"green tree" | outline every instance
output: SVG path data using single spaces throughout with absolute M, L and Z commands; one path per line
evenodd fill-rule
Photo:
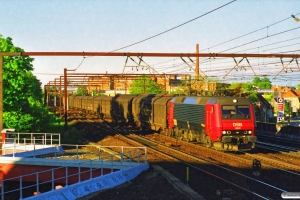
M 274 94 L 272 93 L 264 93 L 263 97 L 269 102 L 272 102 L 270 101 L 274 98 Z
M 89 94 L 88 94 L 86 86 L 80 86 L 77 88 L 76 95 L 85 96 L 89 96 Z
M 291 114 L 292 109 L 289 101 L 285 101 L 284 104 L 284 113 L 289 115 L 290 114 Z
M 253 84 L 253 86 L 255 86 L 261 89 L 268 89 L 272 88 L 272 84 L 270 80 L 266 77 L 265 77 L 261 79 L 259 77 L 255 77 L 252 82 Z
M 163 94 L 164 92 L 164 91 L 158 83 L 154 81 L 149 77 L 145 75 L 141 75 L 135 79 L 132 83 L 130 89 L 130 94 L 141 94 L 145 93 L 146 94 Z
M 235 96 L 244 96 L 250 98 L 252 102 L 254 102 L 258 100 L 257 96 L 257 92 L 255 91 L 253 87 L 253 83 L 249 82 L 245 82 L 247 83 L 232 83 L 229 88 L 232 92 L 234 97 Z
M 261 79 L 261 83 L 259 85 L 260 88 L 263 89 L 271 89 L 272 88 L 272 84 L 270 80 L 266 77 L 265 77 Z
M 91 93 L 92 93 L 92 96 L 108 96 L 106 95 L 105 94 L 98 91 L 94 89 L 93 89 Z
M 191 95 L 192 91 L 191 85 L 191 81 L 189 80 L 181 80 L 179 84 L 178 85 L 177 89 L 172 91 L 171 94 L 184 95 Z
M 252 80 L 253 85 L 258 87 L 261 81 L 259 77 L 256 76 L 253 80 L 253 82 Z
M 300 90 L 300 84 L 297 85 L 297 90 Z
M 47 130 L 49 124 L 55 119 L 48 114 L 48 110 L 43 107 L 42 99 L 43 95 L 40 83 L 32 73 L 33 67 L 32 62 L 34 59 L 29 57 L 19 56 L 12 57 L 10 56 L 4 56 L 3 59 L 3 127 L 8 128 L 14 128 L 20 132 L 35 132 Z M 13 45 L 11 38 L 4 38 L 0 34 L 0 52 L 24 52 L 24 50 Z

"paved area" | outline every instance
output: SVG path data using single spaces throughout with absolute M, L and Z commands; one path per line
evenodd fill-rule
M 174 187 L 175 188 L 181 192 L 185 194 L 191 199 L 200 200 L 205 200 L 205 198 L 199 194 L 197 193 L 187 185 L 185 184 L 177 178 L 161 167 L 156 165 L 152 165 L 153 168 L 161 173 Z

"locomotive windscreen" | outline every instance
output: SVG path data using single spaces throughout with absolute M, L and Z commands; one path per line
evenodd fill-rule
M 250 119 L 250 109 L 248 105 L 225 105 L 221 107 L 222 111 L 222 119 Z

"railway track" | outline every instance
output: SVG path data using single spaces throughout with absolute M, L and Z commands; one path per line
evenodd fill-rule
M 247 163 L 251 164 L 253 160 L 258 160 L 260 161 L 263 168 L 266 168 L 263 170 L 274 170 L 278 171 L 280 175 L 278 176 L 285 176 L 286 178 L 287 179 L 297 181 L 297 178 L 299 178 L 300 174 L 299 175 L 300 169 L 299 164 L 289 164 L 290 160 L 289 157 L 276 154 L 275 154 L 274 158 L 271 158 L 255 154 L 247 153 L 243 152 L 240 154 L 231 154 L 226 153 L 226 158 L 227 156 L 229 160 L 240 160 L 240 162 Z M 224 153 L 213 150 L 215 155 L 219 154 L 219 158 L 220 157 L 224 156 Z M 194 149 L 195 148 L 199 148 L 199 146 L 197 145 L 189 144 L 192 145 Z M 288 189 L 293 190 L 294 187 L 295 188 L 292 183 L 292 187 Z M 271 182 L 275 181 L 273 182 L 275 183 L 279 181 L 275 179 Z M 278 156 L 282 156 L 282 158 L 278 159 Z M 285 159 L 286 160 L 282 161 L 281 160 L 285 158 Z M 298 159 L 298 163 L 300 162 Z M 178 142 L 177 140 L 176 143 Z
M 285 171 L 291 170 L 297 173 L 299 173 L 300 172 L 300 168 L 298 165 L 290 164 L 286 162 L 274 159 L 271 159 L 267 157 L 249 153 L 243 152 L 241 152 L 241 155 L 237 154 L 233 154 L 227 153 L 226 156 L 231 158 L 229 159 L 240 159 L 242 163 L 243 162 L 248 162 L 250 166 L 251 165 L 253 160 L 255 159 L 260 161 L 265 165 L 269 167 L 274 168 Z M 177 141 L 176 139 L 176 144 L 174 143 L 174 139 L 172 138 L 167 138 L 170 139 L 171 141 L 169 145 L 173 144 L 173 147 L 178 146 L 178 143 L 185 143 L 188 145 L 193 145 L 192 149 L 193 148 L 203 148 L 207 150 L 207 147 L 204 147 L 200 145 L 196 145 L 183 141 Z M 102 129 L 105 129 L 105 131 L 111 131 L 117 134 L 121 132 L 124 133 L 128 134 L 130 132 L 128 132 L 123 129 L 124 130 L 117 129 L 113 129 L 106 124 L 105 123 L 103 127 L 102 125 Z M 267 149 L 273 149 L 275 150 L 279 148 L 291 150 L 296 150 L 296 149 L 283 146 L 280 146 L 268 143 L 268 146 L 272 147 Z M 288 157 L 292 156 L 296 158 L 298 158 L 299 157 L 297 153 L 293 154 L 281 152 L 284 156 L 287 155 Z M 214 153 L 220 156 L 224 156 L 223 152 L 212 150 Z M 161 141 L 162 136 L 165 140 L 166 138 L 167 137 L 159 135 Z M 259 143 L 259 146 L 263 146 L 261 144 L 267 145 L 266 143 Z M 299 163 L 300 165 L 300 160 Z
M 243 153 L 244 154 L 236 154 L 219 152 L 214 150 L 211 150 L 215 156 L 208 159 L 209 162 L 213 160 L 221 165 L 229 165 L 230 170 L 234 169 L 233 171 L 237 170 L 237 172 L 261 182 L 268 184 L 273 182 L 275 185 L 270 184 L 271 187 L 264 189 L 262 193 L 256 193 L 261 196 L 250 197 L 256 199 L 272 198 L 275 199 L 280 198 L 281 191 L 297 191 L 298 189 L 294 183 L 298 182 L 299 172 L 299 167 L 285 162 L 268 158 L 260 155 Z M 179 169 L 185 169 L 188 164 L 186 163 L 194 163 L 196 162 L 187 157 L 177 158 L 172 158 L 172 154 L 162 156 L 163 153 L 168 151 L 166 149 L 160 150 L 154 148 L 161 148 L 161 141 L 159 142 L 147 141 L 149 142 L 142 143 L 149 148 L 153 148 L 148 155 L 156 155 L 161 154 L 155 161 L 159 161 L 161 165 L 173 174 L 178 175 L 181 180 L 186 181 L 185 173 L 179 172 Z M 244 188 L 247 190 L 243 190 L 233 184 L 226 183 L 226 186 L 219 184 L 220 180 L 210 184 L 209 180 L 211 176 L 207 170 L 208 173 L 202 172 L 201 179 L 202 182 L 202 176 L 207 176 L 208 181 L 204 181 L 208 185 L 212 185 L 217 187 L 211 188 L 205 187 L 205 183 L 201 183 L 199 191 L 200 194 L 209 193 L 208 199 L 214 199 L 217 197 L 211 195 L 221 191 L 220 193 L 228 193 L 228 196 L 233 199 L 241 199 L 241 196 L 248 198 L 250 193 L 246 192 L 249 187 L 246 185 L 260 185 L 257 183 L 251 183 L 246 177 L 245 180 L 240 180 L 236 185 L 240 186 L 240 182 L 247 183 Z M 184 145 L 181 144 L 191 145 L 191 147 L 200 151 L 201 146 L 181 141 L 174 140 L 170 142 L 164 142 L 168 149 L 182 150 Z M 122 134 L 129 135 L 130 131 L 124 129 L 113 129 L 107 125 L 103 124 L 101 125 L 97 124 L 97 128 L 113 134 Z M 258 177 L 252 176 L 252 162 L 255 158 L 260 161 L 262 165 L 262 176 Z M 233 160 L 233 163 L 244 163 L 244 167 L 249 167 L 245 170 L 236 165 L 233 166 L 229 163 L 223 163 L 218 159 L 225 156 L 227 160 Z M 131 142 L 128 140 L 125 142 L 131 145 L 141 145 L 141 141 L 137 141 L 133 142 L 132 139 L 138 139 L 137 135 L 134 137 L 130 136 Z M 201 170 L 202 168 L 212 164 L 197 163 L 193 170 L 194 174 L 198 166 Z M 151 134 L 151 137 L 159 137 L 166 140 L 163 136 L 159 135 Z M 172 165 L 176 165 L 178 167 L 171 168 L 167 163 L 173 161 Z M 217 177 L 222 177 L 222 174 L 220 175 L 213 174 Z M 199 187 L 199 179 L 195 184 Z M 231 180 L 230 175 L 227 181 Z M 250 191 L 255 191 L 252 187 Z M 120 135 L 116 138 L 121 139 Z M 181 165 L 176 163 L 180 161 Z M 202 147 L 203 149 L 207 149 L 206 147 Z M 278 190 L 274 189 L 278 187 Z
M 209 183 L 211 182 L 212 177 L 214 177 L 214 183 L 208 185 L 218 185 L 210 195 L 219 191 L 224 191 L 230 191 L 231 197 L 229 198 L 233 198 L 239 199 L 243 196 L 245 198 L 263 199 L 267 199 L 276 197 L 280 196 L 281 193 L 287 191 L 277 187 L 270 184 L 257 179 L 221 165 L 217 164 L 219 162 L 212 162 L 189 154 L 176 149 L 176 145 L 169 144 L 169 146 L 166 146 L 134 134 L 130 134 L 126 131 L 127 136 L 119 135 L 118 134 L 117 139 L 121 140 L 133 146 L 141 146 L 141 144 L 148 147 L 148 154 L 157 156 L 159 155 L 160 162 L 170 163 L 174 162 L 179 163 L 182 165 L 188 166 L 193 169 L 195 176 L 201 176 L 201 180 L 204 182 Z M 108 126 L 103 125 L 100 127 L 106 131 L 111 131 L 115 133 L 120 133 L 124 134 L 124 130 L 114 129 Z M 208 188 L 203 189 L 198 192 L 201 194 L 206 191 L 208 191 Z M 198 189 L 199 183 L 197 180 L 194 187 Z M 208 200 L 217 196 L 209 196 Z M 219 184 L 221 179 L 223 184 Z M 261 187 L 257 187 L 257 185 L 262 185 Z M 241 182 L 245 184 L 241 186 Z M 269 191 L 266 195 L 265 191 Z M 261 189 L 262 187 L 266 187 L 262 190 Z M 203 172 L 204 174 L 205 180 L 203 177 Z M 216 152 L 222 154 L 222 152 Z M 176 169 L 175 168 L 175 175 L 176 174 Z M 96 127 L 99 128 L 99 125 Z M 184 177 L 181 178 L 184 180 Z M 242 161 L 243 163 L 245 159 Z M 253 161 L 249 161 L 249 163 Z
M 120 135 L 118 138 L 129 143 L 133 140 L 139 143 L 135 144 L 142 144 L 148 147 L 149 151 L 153 151 L 157 153 L 165 155 L 166 154 L 178 162 L 181 162 L 199 172 L 200 174 L 197 173 L 197 176 L 202 176 L 201 173 L 208 175 L 207 179 L 213 178 L 217 181 L 221 181 L 227 186 L 223 186 L 229 191 L 236 194 L 236 196 L 232 196 L 232 198 L 242 198 L 240 197 L 259 199 L 267 199 L 277 197 L 279 197 L 282 192 L 286 192 L 284 190 L 255 178 L 245 175 L 233 170 L 209 161 L 203 159 L 166 146 L 146 139 L 137 135 L 123 136 Z M 248 182 L 244 186 L 241 182 Z M 261 191 L 269 191 L 267 194 Z M 211 167 L 202 167 L 203 165 L 209 166 Z M 257 187 L 258 184 L 261 187 Z M 204 180 L 201 178 L 202 182 Z
M 299 148 L 290 147 L 288 146 L 278 145 L 270 143 L 262 142 L 257 142 L 256 145 L 257 148 L 263 149 L 275 152 L 275 153 L 280 154 L 283 156 L 291 158 L 299 159 L 300 161 L 300 153 Z
M 214 154 L 219 156 L 220 157 L 221 157 L 225 155 L 230 159 L 238 159 L 242 162 L 247 162 L 251 164 L 254 159 L 261 161 L 261 162 L 267 166 L 274 168 L 280 169 L 284 171 L 291 170 L 295 171 L 296 173 L 300 173 L 300 159 L 299 161 L 299 165 L 291 164 L 288 163 L 284 161 L 278 160 L 274 160 L 256 153 L 249 153 L 242 151 L 241 150 L 239 154 L 231 153 L 225 153 L 221 151 L 217 151 L 213 149 L 209 149 L 214 152 Z M 174 143 L 179 144 L 184 143 L 187 145 L 191 145 L 191 148 L 195 148 L 208 149 L 202 145 L 201 145 L 190 143 L 183 141 L 177 141 L 174 139 L 170 138 L 171 143 Z M 158 136 L 160 137 L 164 137 L 165 140 L 167 138 L 164 136 Z M 290 150 L 294 148 L 289 148 Z M 283 154 L 286 155 L 290 155 L 288 154 Z M 280 148 L 284 148 L 283 146 Z M 286 149 L 289 147 L 285 147 Z M 298 158 L 297 156 L 294 157 Z
M 271 142 L 271 140 L 273 144 L 284 145 L 286 145 L 290 147 L 299 148 L 300 143 L 299 138 L 295 138 L 293 139 L 289 138 L 285 138 L 274 135 L 270 135 L 267 133 L 263 134 L 256 134 L 259 140 L 259 141 L 266 142 Z

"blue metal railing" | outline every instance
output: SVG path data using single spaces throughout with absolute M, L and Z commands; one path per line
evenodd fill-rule
M 74 160 L 79 161 L 79 154 L 82 153 L 82 147 L 97 148 L 98 150 L 98 158 L 93 160 L 84 160 L 75 164 L 71 164 L 67 166 L 59 167 L 55 167 L 49 170 L 41 171 L 20 176 L 2 180 L 0 181 L 1 187 L 1 199 L 4 200 L 6 195 L 11 193 L 15 193 L 19 191 L 20 199 L 24 199 L 23 190 L 34 187 L 38 195 L 40 191 L 40 186 L 43 184 L 51 183 L 51 187 L 50 191 L 54 190 L 54 184 L 60 180 L 65 180 L 60 182 L 65 182 L 65 187 L 72 185 L 69 181 L 71 177 L 77 177 L 77 182 L 72 184 L 75 184 L 81 182 L 81 175 L 84 173 L 89 173 L 89 178 L 92 179 L 93 177 L 93 172 L 100 170 L 100 176 L 102 176 L 104 168 L 109 169 L 110 167 L 110 172 L 114 172 L 114 167 L 118 166 L 122 170 L 128 167 L 132 167 L 132 163 L 133 159 L 137 159 L 138 164 L 142 161 L 147 162 L 147 147 L 129 147 L 121 146 L 81 145 L 76 145 L 73 149 L 75 152 L 75 158 L 71 158 L 68 160 Z M 28 186 L 23 186 L 24 179 L 30 176 L 35 176 L 36 184 Z M 9 182 L 20 182 L 19 188 L 15 189 L 11 189 L 5 185 Z M 51 173 L 51 179 L 43 182 L 40 181 L 40 177 L 47 173 Z M 61 169 L 65 169 L 65 175 L 59 176 L 60 177 L 54 176 L 56 171 Z M 78 168 L 78 173 L 73 174 L 69 174 L 69 168 Z M 58 156 L 56 152 L 54 152 L 53 159 L 58 159 Z M 61 145 L 63 146 L 74 147 L 74 145 Z M 121 151 L 117 153 L 111 150 L 112 149 Z M 88 170 L 82 171 L 82 168 L 86 169 L 89 168 Z M 103 152 L 110 154 L 106 156 Z M 125 167 L 124 163 L 129 163 Z M 96 163 L 99 167 L 95 167 Z

